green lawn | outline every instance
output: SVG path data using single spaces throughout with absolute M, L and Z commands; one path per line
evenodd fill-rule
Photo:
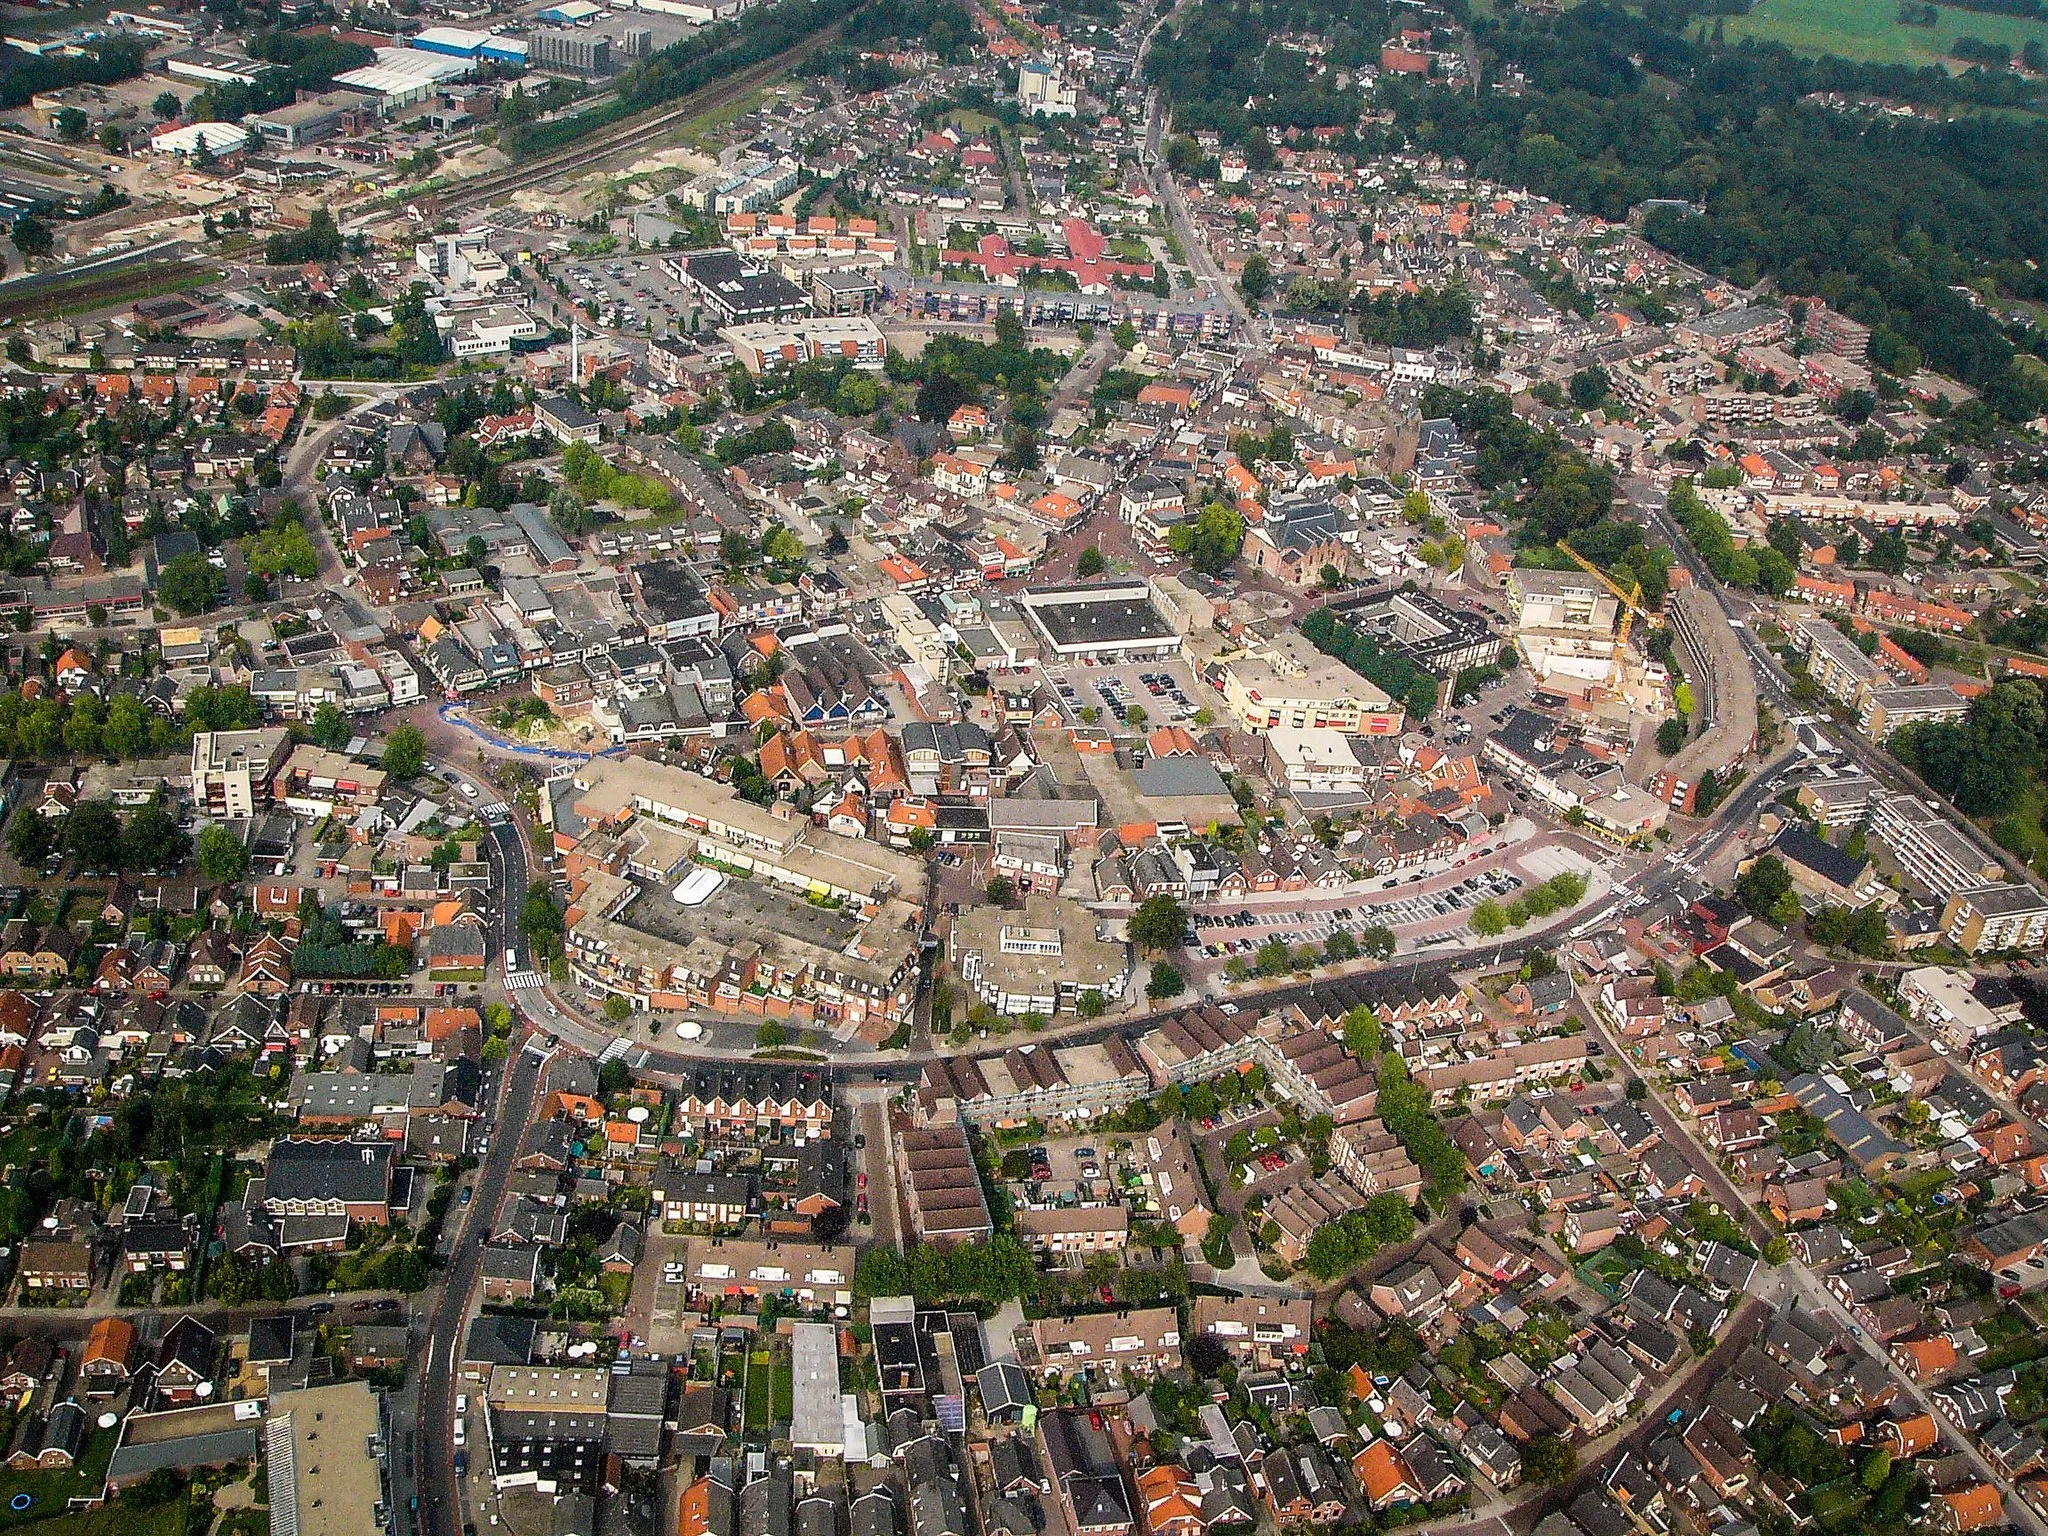
M 38 1522 L 32 1527 L 38 1536 L 184 1536 L 186 1503 L 181 1497 L 140 1511 L 117 1503 L 90 1510 L 64 1514 Z
M 118 1437 L 118 1431 L 95 1431 L 77 1465 L 63 1470 L 16 1471 L 0 1464 L 0 1530 L 35 1523 L 47 1530 L 50 1515 L 62 1512 L 69 1498 L 97 1494 L 104 1484 L 105 1474 Z M 18 1512 L 9 1507 L 16 1494 L 28 1494 L 36 1501 L 28 1509 Z
M 776 1421 L 783 1422 L 793 1420 L 793 1360 L 788 1356 L 778 1354 L 773 1372 L 773 1414 Z
M 771 1428 L 773 1373 L 770 1351 L 757 1348 L 748 1357 L 745 1398 L 745 1423 L 748 1431 L 765 1431 Z
M 1781 42 L 1799 52 L 1811 54 L 1831 53 L 1856 60 L 1922 66 L 1940 62 L 1956 38 L 1967 35 L 1989 42 L 2010 44 L 2016 54 L 2029 39 L 2048 40 L 2048 21 L 1940 7 L 1937 24 L 1924 28 L 1900 24 L 1895 0 L 1758 0 L 1747 16 L 1726 17 L 1726 35 L 1731 41 L 1750 36 Z

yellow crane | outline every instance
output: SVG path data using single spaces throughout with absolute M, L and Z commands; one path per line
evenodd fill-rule
M 1614 675 L 1618 683 L 1624 674 L 1623 668 L 1627 642 L 1633 621 L 1638 615 L 1649 625 L 1661 624 L 1661 618 L 1642 606 L 1642 590 L 1640 582 L 1631 575 L 1629 588 L 1625 589 L 1592 562 L 1580 554 L 1562 539 L 1556 546 L 1575 563 L 1591 575 L 1618 599 L 1623 610 L 1613 653 Z

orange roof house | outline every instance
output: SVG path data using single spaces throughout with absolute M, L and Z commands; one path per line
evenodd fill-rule
M 1138 1474 L 1135 1479 L 1145 1529 L 1149 1536 L 1199 1536 L 1207 1529 L 1200 1508 L 1201 1491 L 1191 1475 L 1178 1466 L 1160 1463 Z
M 385 942 L 395 947 L 412 948 L 419 933 L 425 925 L 425 914 L 417 909 L 407 908 L 388 908 L 381 915 L 381 925 Z
M 1895 1340 L 1891 1346 L 1892 1357 L 1918 1381 L 1928 1381 L 1954 1368 L 1959 1358 L 1954 1342 L 1943 1335 L 1926 1338 Z
M 90 1329 L 80 1362 L 80 1369 L 89 1378 L 96 1376 L 110 1376 L 123 1378 L 127 1376 L 137 1337 L 135 1326 L 123 1318 L 109 1316 L 97 1320 Z
M 437 1041 L 469 1029 L 480 1029 L 481 1019 L 476 1009 L 470 1007 L 428 1008 L 424 1015 L 424 1030 L 428 1042 Z
M 1885 1421 L 1879 1433 L 1887 1440 L 1895 1457 L 1912 1457 L 1937 1447 L 1940 1442 L 1940 1432 L 1931 1414 L 1919 1413 L 1902 1418 Z
M 2003 1519 L 2002 1499 L 1996 1488 L 1986 1483 L 1977 1483 L 1937 1493 L 1933 1501 L 1933 1512 L 1940 1526 L 1949 1532 L 1968 1532 L 2000 1523 Z
M 1412 1501 L 1420 1496 L 1420 1490 L 1406 1464 L 1389 1441 L 1379 1438 L 1368 1445 L 1353 1458 L 1352 1468 L 1375 1510 L 1381 1510 L 1398 1501 Z
M 684 1489 L 679 1496 L 677 1536 L 707 1536 L 709 1529 L 709 1498 L 710 1478 L 704 1475 Z

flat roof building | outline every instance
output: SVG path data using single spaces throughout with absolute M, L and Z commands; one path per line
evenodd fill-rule
M 267 143 L 286 149 L 294 149 L 311 145 L 339 133 L 348 114 L 374 105 L 374 98 L 364 93 L 350 90 L 336 90 L 305 96 L 289 105 L 252 117 L 248 120 Z
M 846 1449 L 838 1366 L 837 1328 L 829 1323 L 795 1322 L 792 1329 L 793 1387 L 792 1450 L 823 1455 L 844 1456 Z
M 275 1536 L 378 1536 L 383 1527 L 375 1511 L 390 1504 L 383 1476 L 385 1461 L 378 1396 L 364 1381 L 351 1382 L 272 1394 L 263 1434 L 264 1461 L 269 1489 L 271 1528 Z
M 281 727 L 241 731 L 196 733 L 192 742 L 191 791 L 196 807 L 215 819 L 234 820 L 251 818 L 258 806 L 270 803 L 272 782 L 291 747 L 290 733 Z
M 1398 737 L 1405 717 L 1402 706 L 1360 673 L 1321 652 L 1298 632 L 1285 631 L 1260 647 L 1221 665 L 1220 690 L 1239 726 L 1254 736 L 1278 729 L 1296 732 L 1331 731 L 1354 735 Z
M 1949 942 L 1968 953 L 1975 954 L 2013 950 L 2038 951 L 2048 944 L 2048 899 L 2028 883 L 1976 883 L 1949 896 L 1941 918 L 1942 932 Z
M 1052 652 L 1063 660 L 1085 658 L 1144 659 L 1178 654 L 1182 637 L 1152 599 L 1148 584 L 1141 579 L 1044 587 L 1022 593 L 1017 600 Z

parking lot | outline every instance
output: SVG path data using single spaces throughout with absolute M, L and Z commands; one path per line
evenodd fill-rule
M 1343 906 L 1326 913 L 1304 913 L 1298 910 L 1241 910 L 1235 913 L 1196 913 L 1193 919 L 1204 957 L 1221 958 L 1236 955 L 1248 958 L 1263 944 L 1277 938 L 1320 943 L 1339 930 L 1356 934 L 1373 925 L 1396 927 L 1433 921 L 1468 910 L 1486 898 L 1505 899 L 1521 888 L 1523 881 L 1507 870 L 1497 869 L 1469 876 L 1452 886 L 1393 897 L 1357 907 Z M 1404 878 L 1406 883 L 1417 884 L 1429 877 L 1422 872 Z M 1403 882 L 1399 877 L 1388 877 L 1396 885 Z
M 1163 661 L 1050 667 L 1046 673 L 1070 722 L 1083 723 L 1083 710 L 1097 710 L 1102 724 L 1125 721 L 1133 705 L 1142 710 L 1144 724 L 1186 723 L 1204 706 L 1220 717 L 1221 702 L 1194 680 L 1190 666 L 1179 658 Z
M 553 269 L 568 286 L 571 298 L 587 310 L 595 310 L 601 323 L 621 329 L 663 335 L 680 330 L 694 305 L 687 290 L 664 270 L 658 252 L 587 259 Z

